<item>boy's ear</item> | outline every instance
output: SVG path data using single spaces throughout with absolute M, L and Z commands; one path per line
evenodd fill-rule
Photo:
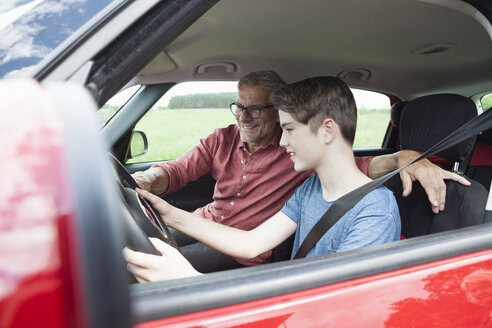
M 326 118 L 322 123 L 321 127 L 320 127 L 322 135 L 323 138 L 326 143 L 330 143 L 334 138 L 336 135 L 336 124 L 334 120 L 330 118 Z

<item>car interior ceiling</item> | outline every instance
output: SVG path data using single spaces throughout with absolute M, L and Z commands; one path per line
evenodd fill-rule
M 272 28 L 270 13 L 278 9 L 278 1 L 265 2 L 257 0 L 245 2 L 231 0 L 203 3 L 203 9 L 179 24 L 180 29 L 160 32 L 161 27 L 151 22 L 172 20 L 164 29 L 179 21 L 181 12 L 186 17 L 186 9 L 175 12 L 154 10 L 138 22 L 94 59 L 94 66 L 86 84 L 100 105 L 125 84 L 148 84 L 201 80 L 236 80 L 245 72 L 257 70 L 260 66 L 282 71 L 281 67 L 290 67 L 284 74 L 288 81 L 299 80 L 308 76 L 344 74 L 347 65 L 355 67 L 354 72 L 368 69 L 371 79 L 361 79 L 359 74 L 345 74 L 352 87 L 365 88 L 396 95 L 405 100 L 446 89 L 460 94 L 470 95 L 466 89 L 466 80 L 472 79 L 486 88 L 488 80 L 486 67 L 490 67 L 489 44 L 490 37 L 478 21 L 465 14 L 446 8 L 444 3 L 438 5 L 417 1 L 406 1 L 397 6 L 385 7 L 384 16 L 378 7 L 363 1 L 359 2 L 360 10 L 347 10 L 345 1 L 331 1 L 325 4 L 315 3 L 322 8 L 312 10 L 302 2 L 290 2 L 288 11 L 276 17 L 276 23 Z M 428 47 L 428 42 L 421 40 L 430 30 L 434 31 L 433 39 L 447 40 L 456 48 L 467 46 L 469 51 L 459 52 L 448 49 L 438 62 L 429 59 L 430 53 L 413 53 L 423 46 Z M 395 17 L 401 20 L 391 32 L 387 30 L 373 31 L 378 37 L 378 42 L 367 42 L 367 36 L 363 33 L 368 16 L 372 21 L 377 18 Z M 439 71 L 444 72 L 452 66 L 456 76 L 464 77 L 461 86 L 444 74 L 432 74 Z M 325 31 L 343 30 L 344 38 L 352 40 L 350 48 L 337 37 L 320 30 L 321 25 Z M 351 12 L 342 23 L 339 19 L 327 20 L 327 16 L 339 12 Z M 231 34 L 242 40 L 235 48 L 229 47 Z M 381 54 L 381 44 L 392 44 L 391 53 Z M 240 8 L 249 15 L 230 15 L 234 8 Z M 393 41 L 397 35 L 404 36 L 406 43 L 401 45 Z M 248 17 L 255 17 L 254 29 L 245 29 L 241 27 L 251 25 Z M 463 64 L 471 58 L 476 62 L 474 68 Z M 257 29 L 262 31 L 274 28 L 270 34 L 256 33 Z M 267 38 L 282 37 L 274 45 Z M 309 47 L 298 47 L 298 40 L 303 40 Z M 437 19 L 442 25 L 438 31 L 433 28 Z M 325 42 L 318 42 L 318 35 L 323 35 Z M 286 28 L 291 32 L 288 36 L 281 32 Z M 411 58 L 412 64 L 410 70 L 406 64 Z M 129 32 L 136 30 L 143 31 L 137 35 Z M 197 53 L 201 54 L 203 60 L 195 58 Z M 134 53 L 135 48 L 142 49 L 139 54 Z M 291 19 L 293 12 L 297 13 L 295 20 Z M 256 53 L 261 53 L 263 58 L 256 58 Z M 387 62 L 391 57 L 391 66 Z

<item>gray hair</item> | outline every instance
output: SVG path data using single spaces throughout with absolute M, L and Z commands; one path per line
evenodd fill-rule
M 262 71 L 258 71 L 252 72 L 242 77 L 239 81 L 237 86 L 239 90 L 242 85 L 251 86 L 256 86 L 260 84 L 270 89 L 272 92 L 277 89 L 286 85 L 286 81 L 281 77 L 274 71 L 270 70 L 264 70 Z
M 344 138 L 350 145 L 353 145 L 357 122 L 357 107 L 352 92 L 346 83 L 339 78 L 326 76 L 328 77 L 314 77 L 290 84 L 274 91 L 271 96 L 270 99 L 276 109 L 289 113 L 297 121 L 304 124 L 308 124 L 312 132 L 316 133 L 325 118 L 331 118 L 337 123 Z

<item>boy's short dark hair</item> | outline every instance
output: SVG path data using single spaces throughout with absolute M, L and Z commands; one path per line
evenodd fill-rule
M 353 145 L 357 121 L 357 110 L 354 98 L 350 89 L 345 82 L 335 77 L 313 77 L 297 82 L 289 84 L 276 90 L 272 93 L 271 100 L 276 109 L 289 113 L 299 122 L 309 125 L 311 131 L 315 133 L 326 118 L 331 118 L 337 123 L 345 140 L 351 145 Z

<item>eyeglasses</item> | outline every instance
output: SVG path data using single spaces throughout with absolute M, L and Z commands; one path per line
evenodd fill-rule
M 231 104 L 230 105 L 230 109 L 233 115 L 237 117 L 239 117 L 244 109 L 246 112 L 249 116 L 249 117 L 253 119 L 258 118 L 261 116 L 261 111 L 264 109 L 273 107 L 273 105 L 259 106 L 257 105 L 245 107 L 235 102 Z

